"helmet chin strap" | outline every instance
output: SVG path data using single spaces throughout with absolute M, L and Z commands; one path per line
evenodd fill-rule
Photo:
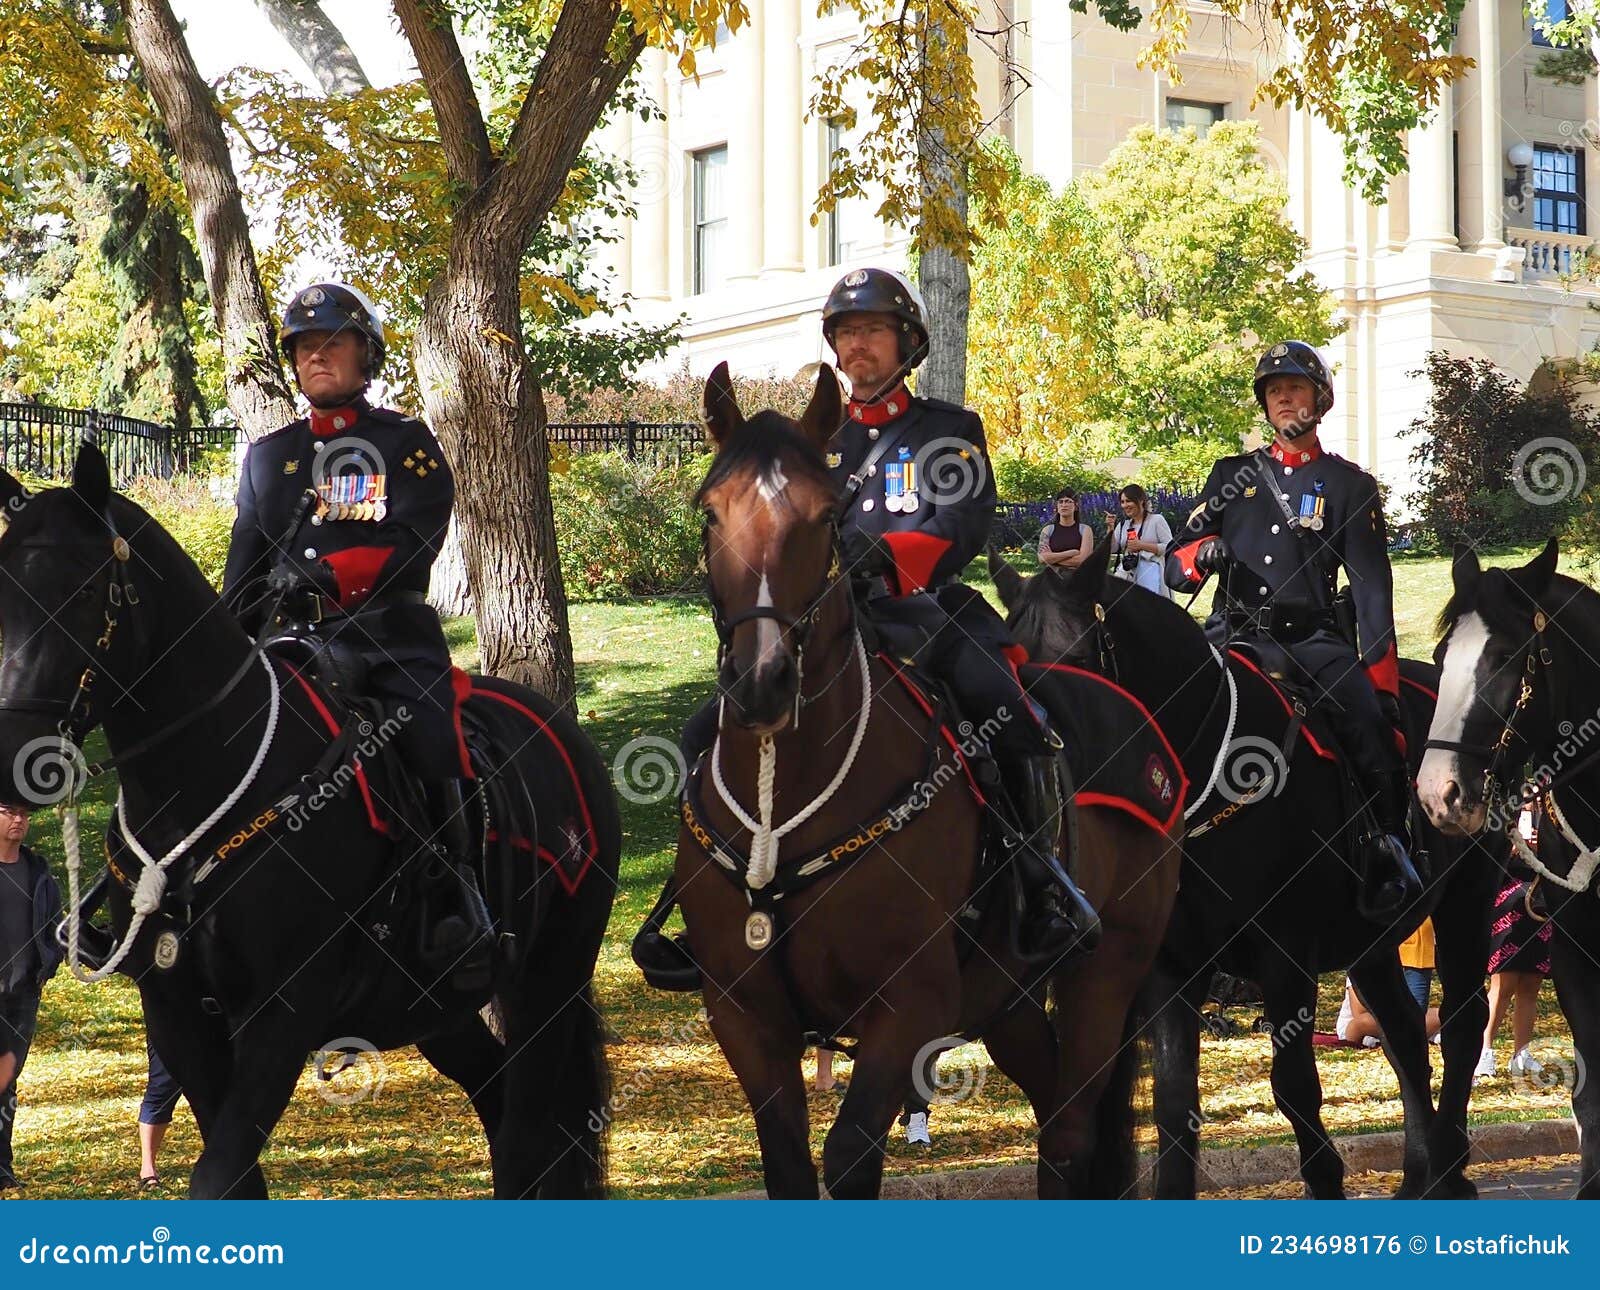
M 297 376 L 296 384 L 311 407 L 319 411 L 333 411 L 350 406 L 355 400 L 364 396 L 370 387 L 370 380 L 365 380 L 353 390 L 335 398 L 317 400 L 306 393 Z

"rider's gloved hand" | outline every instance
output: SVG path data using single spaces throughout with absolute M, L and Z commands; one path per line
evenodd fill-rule
M 1197 551 L 1193 560 L 1195 571 L 1205 574 L 1219 572 L 1233 557 L 1225 541 L 1220 537 L 1213 537 L 1204 542 Z
M 291 560 L 282 560 L 269 574 L 267 584 L 269 592 L 291 594 L 303 590 L 309 590 L 336 600 L 338 592 L 337 580 L 331 568 L 320 560 L 304 565 Z
M 842 547 L 843 562 L 850 575 L 856 577 L 869 577 L 890 572 L 896 567 L 892 550 L 882 536 L 854 529 L 844 536 Z

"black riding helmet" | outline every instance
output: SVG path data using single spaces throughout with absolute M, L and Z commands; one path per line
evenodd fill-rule
M 372 301 L 357 288 L 342 283 L 322 282 L 298 292 L 285 311 L 278 335 L 280 350 L 293 369 L 293 341 L 296 336 L 310 332 L 337 333 L 353 327 L 367 342 L 364 374 L 367 380 L 375 379 L 383 367 L 386 356 L 386 343 L 382 322 Z
M 1255 369 L 1254 394 L 1263 414 L 1267 414 L 1265 384 L 1272 376 L 1299 376 L 1308 379 L 1315 388 L 1315 411 L 1319 421 L 1333 408 L 1335 399 L 1331 375 L 1324 361 L 1314 348 L 1303 341 L 1290 340 L 1275 344 L 1261 357 Z
M 839 320 L 847 314 L 874 312 L 891 314 L 899 321 L 901 359 L 908 371 L 919 365 L 928 353 L 927 309 L 919 291 L 903 276 L 892 271 L 876 268 L 852 270 L 836 283 L 825 302 L 822 314 L 823 336 L 838 353 L 832 337 Z

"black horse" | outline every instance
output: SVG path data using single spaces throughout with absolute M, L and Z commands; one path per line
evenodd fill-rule
M 1178 751 L 1190 784 L 1184 878 L 1171 924 L 1143 1000 L 1154 1053 L 1158 1155 L 1154 1194 L 1168 1199 L 1194 1196 L 1200 1112 L 1198 1088 L 1199 1012 L 1215 968 L 1259 982 L 1273 1034 L 1272 1086 L 1277 1105 L 1294 1127 L 1305 1184 L 1313 1198 L 1342 1197 L 1344 1165 L 1320 1121 L 1321 1092 L 1312 1045 L 1319 973 L 1346 968 L 1385 1032 L 1385 1051 L 1399 1079 L 1407 1129 L 1400 1196 L 1467 1197 L 1477 1194 L 1467 1177 L 1466 1107 L 1487 1014 L 1484 979 L 1494 867 L 1486 855 L 1435 835 L 1421 840 L 1432 855 L 1432 880 L 1424 896 L 1388 927 L 1379 927 L 1357 913 L 1362 877 L 1353 855 L 1355 822 L 1338 757 L 1319 721 L 1298 718 L 1294 697 L 1268 675 L 1283 660 L 1257 660 L 1241 649 L 1220 657 L 1190 614 L 1168 599 L 1107 576 L 1103 548 L 1067 577 L 1050 572 L 1025 580 L 991 551 L 991 564 L 1016 637 L 1036 659 L 1069 661 L 1110 673 L 1147 705 Z M 1444 1077 L 1438 1115 L 1433 1112 L 1422 1014 L 1406 989 L 1395 946 L 1430 914 L 1434 920 L 1443 1002 Z M 1401 667 L 1410 748 L 1418 751 L 1432 711 L 1437 670 L 1406 660 Z
M 112 923 L 118 942 L 138 926 L 119 968 L 138 983 L 152 1042 L 190 1099 L 205 1145 L 191 1176 L 192 1197 L 265 1197 L 259 1154 L 290 1099 L 308 1054 L 331 1044 L 381 1050 L 411 1043 L 468 1093 L 490 1143 L 497 1197 L 584 1197 L 603 1193 L 607 1070 L 590 980 L 615 890 L 621 831 L 604 764 L 572 721 L 531 690 L 488 678 L 458 676 L 464 737 L 479 773 L 471 804 L 501 938 L 492 985 L 479 997 L 456 994 L 448 982 L 418 980 L 398 875 L 418 859 L 403 847 L 402 782 L 379 767 L 383 727 L 343 709 L 326 688 L 253 645 L 183 550 L 148 513 L 112 491 L 103 454 L 84 444 L 70 486 L 27 495 L 18 480 L 0 471 L 0 502 L 9 521 L 0 540 L 0 798 L 39 802 L 42 754 L 60 772 L 77 750 L 63 743 L 101 725 L 120 776 L 119 824 L 108 837 Z M 66 841 L 75 862 L 75 812 L 68 810 Z M 492 997 L 501 1036 L 479 1014 Z M 365 731 L 353 761 L 346 728 Z M 150 874 L 170 857 L 165 884 Z
M 1471 549 L 1458 552 L 1453 566 L 1454 594 L 1440 617 L 1442 689 L 1418 780 L 1419 799 L 1434 824 L 1453 835 L 1505 831 L 1523 861 L 1535 870 L 1557 932 L 1551 942 L 1551 966 L 1559 1000 L 1571 1026 L 1578 1059 L 1571 1101 L 1580 1132 L 1580 1199 L 1600 1199 L 1600 1005 L 1600 906 L 1594 883 L 1600 852 L 1583 839 L 1600 840 L 1600 634 L 1600 594 L 1557 571 L 1558 545 L 1553 538 L 1540 556 L 1518 570 L 1483 570 Z M 1544 803 L 1536 855 L 1529 850 L 1515 827 L 1523 801 Z

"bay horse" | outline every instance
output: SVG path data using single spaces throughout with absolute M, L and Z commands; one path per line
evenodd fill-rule
M 1441 690 L 1418 780 L 1419 798 L 1432 823 L 1448 833 L 1466 835 L 1506 834 L 1520 859 L 1536 872 L 1553 923 L 1550 963 L 1559 1001 L 1571 1027 L 1578 1060 L 1571 1100 L 1580 1135 L 1579 1199 L 1600 1199 L 1600 975 L 1600 905 L 1594 879 L 1600 864 L 1600 671 L 1600 594 L 1556 570 L 1560 547 L 1553 537 L 1541 554 L 1521 568 L 1484 570 L 1471 548 L 1457 550 L 1453 563 L 1453 594 L 1440 617 Z M 1516 828 L 1521 806 L 1536 801 L 1545 807 L 1535 853 Z
M 492 678 L 456 676 L 465 739 L 478 772 L 470 798 L 487 897 L 501 933 L 491 987 L 463 996 L 449 982 L 418 979 L 417 957 L 397 950 L 408 913 L 391 878 L 400 866 L 400 785 L 379 769 L 381 727 L 343 710 L 330 690 L 253 644 L 180 545 L 138 505 L 113 492 L 104 455 L 89 441 L 80 447 L 70 485 L 29 495 L 15 478 L 0 471 L 0 504 L 8 521 L 0 541 L 0 799 L 35 804 L 73 788 L 85 770 L 75 743 L 100 725 L 121 779 L 119 801 L 106 852 L 121 880 L 108 883 L 118 969 L 137 982 L 151 1041 L 190 1101 L 204 1144 L 189 1181 L 193 1198 L 266 1197 L 259 1156 L 312 1052 L 338 1046 L 382 1051 L 414 1042 L 431 1064 L 465 1088 L 490 1143 L 496 1197 L 597 1196 L 603 1192 L 607 1068 L 590 980 L 614 896 L 621 832 L 605 764 L 573 721 L 532 690 Z M 328 752 L 358 729 L 367 741 L 331 768 Z M 76 815 L 69 810 L 63 829 L 76 887 Z M 65 935 L 74 944 L 89 934 L 69 909 Z M 479 1015 L 492 996 L 503 1038 Z
M 1106 539 L 1092 557 L 1065 577 L 1050 571 L 1025 579 L 993 550 L 989 562 L 1016 638 L 1037 659 L 1061 659 L 1110 672 L 1148 706 L 1179 750 L 1191 790 L 1183 882 L 1173 918 L 1143 999 L 1154 1056 L 1154 1101 L 1159 1145 L 1153 1193 L 1159 1198 L 1194 1197 L 1201 1112 L 1198 1084 L 1200 1011 L 1215 968 L 1259 983 L 1273 1035 L 1271 1079 L 1275 1102 L 1295 1130 L 1302 1178 L 1312 1198 L 1342 1198 L 1344 1166 L 1320 1119 L 1322 1096 L 1313 1049 L 1318 974 L 1345 968 L 1385 1033 L 1384 1051 L 1398 1077 L 1406 1121 L 1401 1197 L 1472 1197 L 1477 1191 L 1464 1172 L 1468 1157 L 1467 1104 L 1487 1013 L 1484 979 L 1495 864 L 1487 852 L 1433 833 L 1418 841 L 1432 855 L 1432 878 L 1423 897 L 1385 928 L 1358 914 L 1359 874 L 1340 768 L 1315 716 L 1303 723 L 1265 666 L 1242 649 L 1214 650 L 1200 625 L 1177 603 L 1106 575 Z M 1444 1079 L 1435 1115 L 1422 1015 L 1405 985 L 1395 946 L 1431 914 L 1442 990 Z M 1400 666 L 1413 774 L 1436 695 L 1437 669 L 1406 659 Z
M 723 646 L 718 739 L 694 772 L 682 800 L 675 872 L 681 908 L 699 965 L 708 1019 L 753 1111 L 769 1197 L 817 1198 L 801 1060 L 808 1034 L 856 1040 L 854 1074 L 823 1149 L 823 1178 L 833 1198 L 874 1198 L 880 1191 L 887 1131 L 929 1059 L 957 1036 L 982 1037 L 997 1066 L 1026 1094 L 1039 1124 L 1039 1194 L 1119 1194 L 1132 1182 L 1131 1062 L 1121 1060 L 1128 1005 L 1156 950 L 1172 904 L 1180 858 L 1175 816 L 1154 827 L 1113 806 L 1081 803 L 1076 811 L 1078 880 L 1100 913 L 1104 935 L 1097 949 L 1049 973 L 1057 1004 L 1054 1031 L 1045 1009 L 1041 970 L 1025 968 L 1008 933 L 1012 893 L 1007 868 L 985 863 L 985 823 L 968 763 L 953 753 L 937 707 L 889 655 L 871 650 L 839 557 L 838 492 L 823 453 L 841 422 L 840 389 L 826 364 L 799 423 L 768 410 L 744 419 L 723 364 L 705 386 L 705 418 L 716 454 L 697 499 L 705 513 L 708 590 Z M 1055 717 L 1065 691 L 1024 676 Z

